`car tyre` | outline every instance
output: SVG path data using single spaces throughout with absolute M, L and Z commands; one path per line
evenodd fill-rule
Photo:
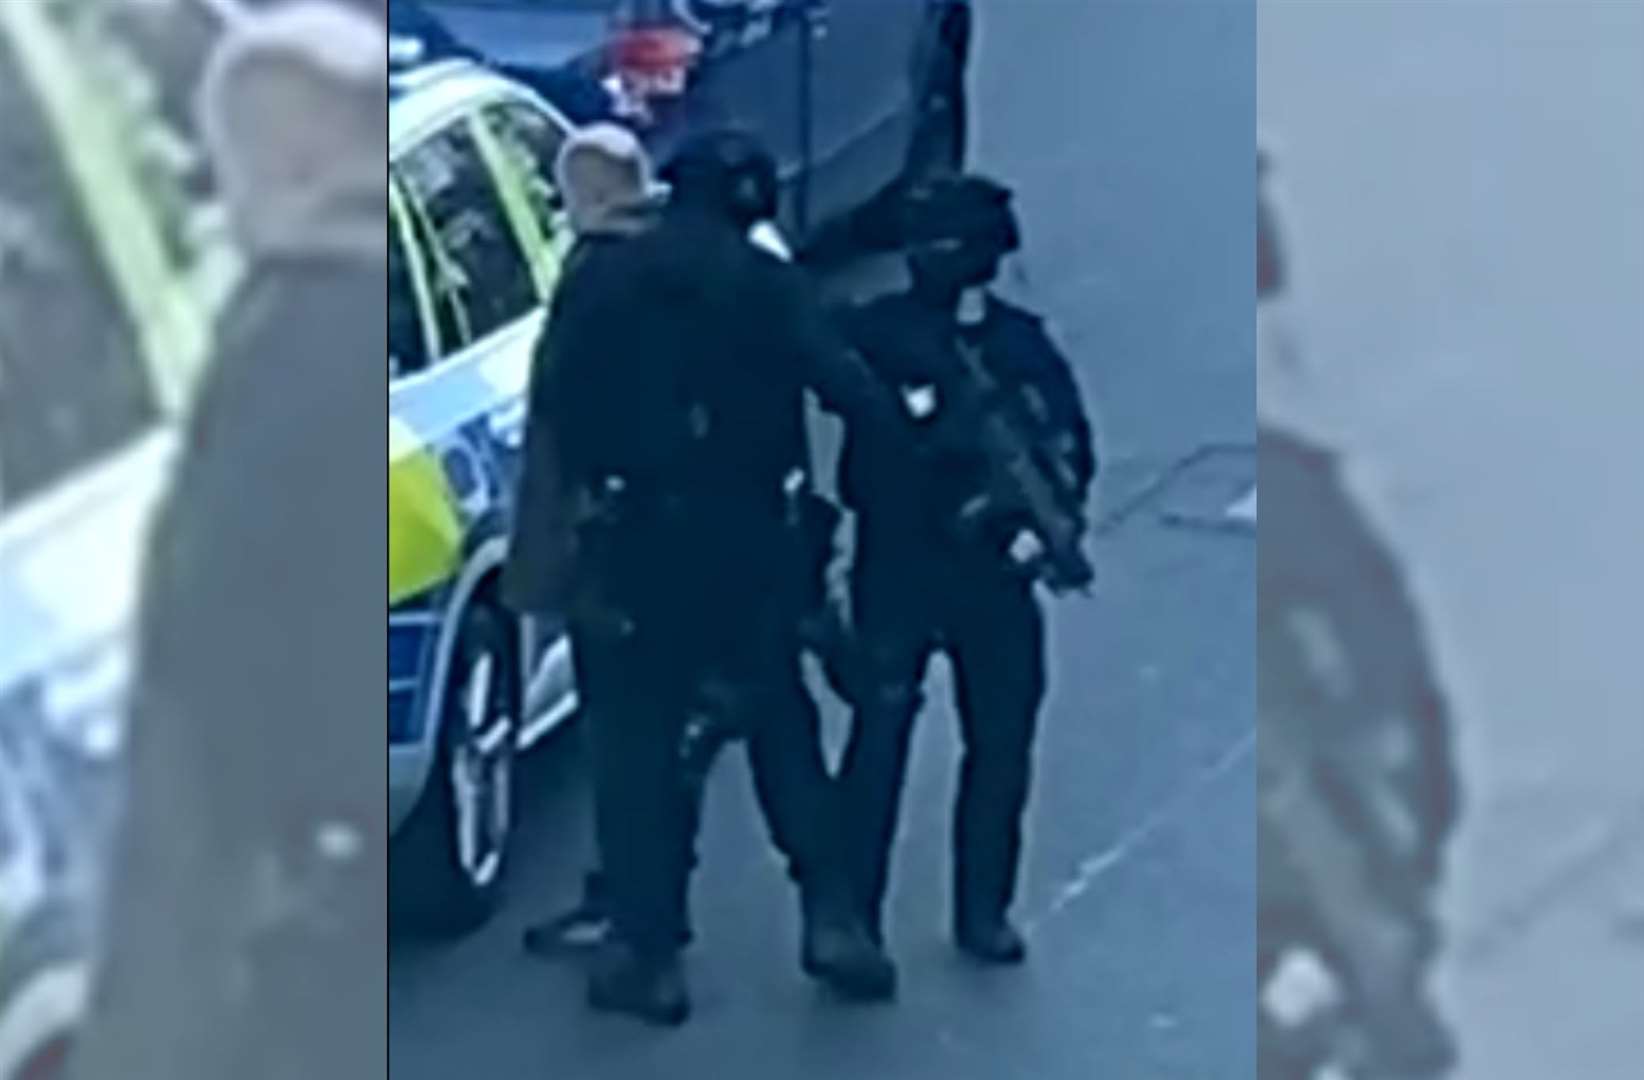
M 62 909 L 47 907 L 23 920 L 0 945 L 5 967 L 0 970 L 0 1078 L 7 1080 L 54 1080 L 66 1074 L 64 1064 L 84 1018 L 89 985 L 86 936 L 82 920 L 67 916 Z
M 514 756 L 518 735 L 520 691 L 508 622 L 492 608 L 476 602 L 464 615 L 447 679 L 434 764 L 421 799 L 397 837 L 390 857 L 392 916 L 397 928 L 428 936 L 452 937 L 477 929 L 498 907 L 513 819 L 512 790 Z

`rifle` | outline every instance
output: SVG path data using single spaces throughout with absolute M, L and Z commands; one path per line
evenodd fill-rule
M 1035 576 L 1055 593 L 1087 592 L 1095 579 L 1095 569 L 1081 548 L 1086 526 L 1079 481 L 1068 458 L 1047 444 L 1040 433 L 1050 428 L 1048 408 L 1040 395 L 1029 387 L 1016 392 L 1005 389 L 986 367 L 979 347 L 956 337 L 956 352 L 960 360 L 959 378 L 955 382 L 960 410 L 973 418 L 990 477 L 987 490 L 961 510 L 961 528 L 974 528 L 979 522 L 1003 512 L 1019 512 L 1028 519 L 1028 527 L 1045 550 L 1032 566 Z

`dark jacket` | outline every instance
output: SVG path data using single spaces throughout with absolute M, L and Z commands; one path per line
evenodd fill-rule
M 749 601 L 788 572 L 781 543 L 784 479 L 808 463 L 803 393 L 808 388 L 852 422 L 889 426 L 889 404 L 873 379 L 852 360 L 822 314 L 805 273 L 758 249 L 730 224 L 674 206 L 655 229 L 637 237 L 589 244 L 561 280 L 535 364 L 531 425 L 552 435 L 551 455 L 562 486 L 560 507 L 590 504 L 578 493 L 599 493 L 610 477 L 621 477 L 626 525 L 602 531 L 596 558 L 585 533 L 573 542 L 578 558 L 568 577 L 623 593 L 604 600 L 637 608 L 659 601 L 678 611 Z M 521 502 L 521 515 L 557 512 Z M 515 552 L 515 559 L 533 559 L 529 549 Z
M 104 973 L 78 1076 L 162 1080 L 385 1075 L 382 1031 L 387 823 L 383 792 L 382 714 L 384 497 L 382 456 L 386 308 L 382 262 L 338 257 L 269 259 L 259 266 L 229 306 L 217 354 L 186 428 L 170 496 L 156 522 L 143 578 L 138 666 L 131 734 L 131 798 L 113 885 Z M 347 857 L 323 856 L 321 834 L 330 836 Z
M 1264 426 L 1259 433 L 1259 461 L 1264 513 L 1259 526 L 1258 621 L 1262 657 L 1261 714 L 1265 739 L 1268 717 L 1301 716 L 1315 739 L 1308 752 L 1323 760 L 1351 764 L 1341 776 L 1346 787 L 1364 796 L 1376 784 L 1386 784 L 1397 792 L 1424 832 L 1416 857 L 1419 876 L 1428 880 L 1439 872 L 1443 846 L 1460 810 L 1447 707 L 1436 677 L 1423 619 L 1415 604 L 1403 569 L 1344 488 L 1335 454 L 1288 433 Z M 1385 723 L 1407 724 L 1414 754 L 1403 770 L 1381 775 L 1370 750 Z M 1301 647 L 1324 634 L 1333 644 Z M 1363 838 L 1373 846 L 1379 839 L 1366 830 Z
M 861 514 L 860 533 L 921 550 L 947 542 L 960 507 L 987 484 L 988 470 L 970 419 L 947 407 L 961 396 L 952 389 L 961 369 L 955 341 L 960 332 L 951 311 L 928 304 L 910 292 L 879 299 L 846 315 L 847 334 L 880 380 L 896 394 L 903 406 L 899 422 L 919 450 L 913 455 L 848 435 L 840 463 L 840 491 L 845 502 Z M 1063 447 L 1075 475 L 1082 503 L 1096 472 L 1092 430 L 1068 361 L 1049 337 L 1039 317 L 992 296 L 981 328 L 965 332 L 980 351 L 983 364 L 1005 390 L 1031 389 L 1044 404 L 1044 436 Z M 922 387 L 934 390 L 934 413 L 922 420 L 914 418 L 902 395 Z
M 503 597 L 510 606 L 525 614 L 556 616 L 565 614 L 573 602 L 578 536 L 592 510 L 586 490 L 569 486 L 558 456 L 559 439 L 555 412 L 556 384 L 547 371 L 552 354 L 546 334 L 535 349 L 527 400 L 527 421 L 523 465 L 518 486 L 509 557 L 503 573 Z M 610 257 L 605 251 L 656 225 L 655 213 L 648 208 L 614 209 L 612 219 L 580 236 L 567 256 L 551 308 L 552 321 L 558 323 L 563 312 L 566 283 L 575 281 L 588 261 L 603 265 Z

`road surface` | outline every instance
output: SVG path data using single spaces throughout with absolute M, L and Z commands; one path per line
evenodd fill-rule
M 1011 285 L 1051 315 L 1104 428 L 1104 506 L 1114 517 L 1098 546 L 1103 579 L 1096 599 L 1063 604 L 1053 614 L 1052 671 L 1020 914 L 1031 933 L 1034 958 L 1021 972 L 983 973 L 963 966 L 946 945 L 946 828 L 956 755 L 955 717 L 944 703 L 921 726 L 896 872 L 891 932 L 903 972 L 903 998 L 893 1009 L 857 1010 L 825 1000 L 797 974 L 794 900 L 764 840 L 739 756 L 716 774 L 694 900 L 700 940 L 689 958 L 697 1015 L 684 1031 L 660 1033 L 584 1011 L 579 973 L 522 955 L 521 926 L 571 898 L 587 856 L 586 779 L 570 745 L 549 747 L 525 777 L 524 824 L 507 907 L 484 932 L 452 947 L 397 943 L 390 962 L 391 1051 L 394 1080 L 537 1077 L 604 1080 L 692 1074 L 734 1080 L 945 1076 L 958 1080 L 1086 1080 L 1094 1076 L 1236 1080 L 1253 1075 L 1252 993 L 1254 939 L 1253 543 L 1248 533 L 1194 527 L 1249 490 L 1252 399 L 1253 16 L 1247 4 L 1151 4 L 1024 0 L 983 6 L 974 90 L 977 164 L 1018 186 L 1029 251 Z M 1186 470 L 1159 478 L 1196 449 L 1214 446 Z
M 1277 139 L 1302 339 L 1336 424 L 1369 465 L 1369 485 L 1392 538 L 1414 563 L 1458 709 L 1467 802 L 1448 899 L 1454 946 L 1441 977 L 1470 1080 L 1625 1080 L 1639 1075 L 1638 1032 L 1644 1024 L 1644 671 L 1636 624 L 1644 604 L 1644 491 L 1636 467 L 1644 457 L 1644 304 L 1644 64 L 1644 5 L 1633 1 L 1313 3 L 1280 0 L 1260 5 L 1259 115 Z

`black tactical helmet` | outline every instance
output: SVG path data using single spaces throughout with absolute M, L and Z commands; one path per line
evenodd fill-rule
M 693 137 L 685 142 L 665 166 L 659 176 L 672 187 L 672 200 L 729 216 L 740 228 L 748 228 L 759 222 L 774 219 L 778 211 L 778 183 L 776 162 L 762 144 L 752 136 L 738 131 L 722 131 Z
M 1020 229 L 1012 208 L 1013 192 L 1005 186 L 981 176 L 943 177 L 910 189 L 903 199 L 899 232 L 915 276 L 929 283 L 957 287 L 984 284 L 993 277 L 1002 258 L 1021 247 Z

